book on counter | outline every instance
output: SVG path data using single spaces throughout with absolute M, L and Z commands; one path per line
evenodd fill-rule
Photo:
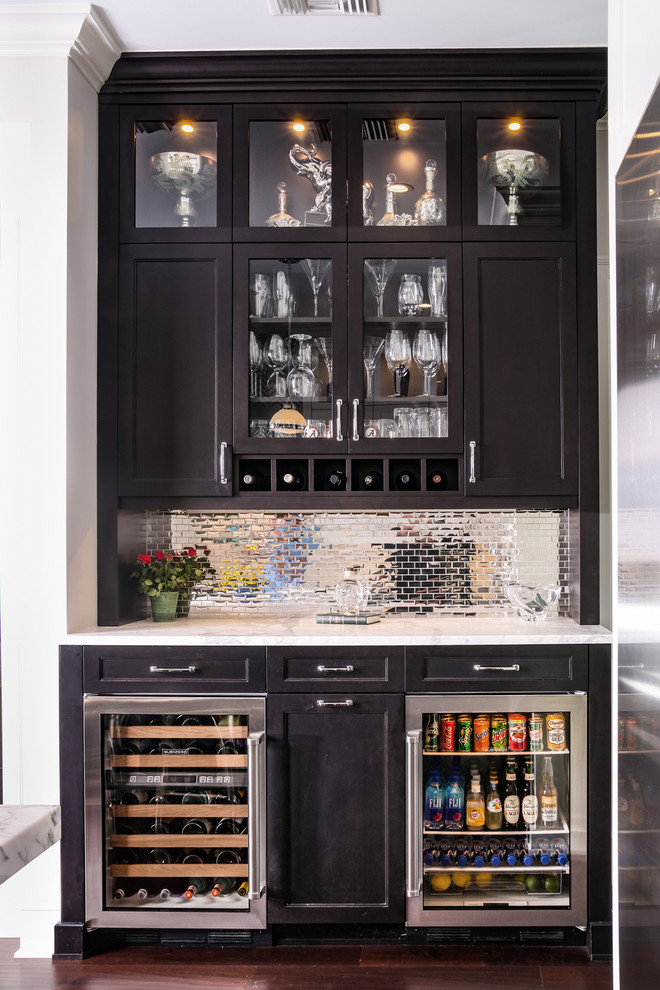
M 380 615 L 366 613 L 362 614 L 321 613 L 316 615 L 316 623 L 341 624 L 372 624 L 380 621 Z

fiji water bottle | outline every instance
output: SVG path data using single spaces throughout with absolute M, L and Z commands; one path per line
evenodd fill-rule
M 434 769 L 431 774 L 426 784 L 425 797 L 424 826 L 425 830 L 441 830 L 444 826 L 444 816 L 445 794 L 439 770 Z
M 464 790 L 460 783 L 459 776 L 454 772 L 448 785 L 445 792 L 445 827 L 449 830 L 462 830 L 464 827 Z

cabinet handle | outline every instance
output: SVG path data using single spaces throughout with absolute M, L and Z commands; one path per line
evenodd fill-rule
M 408 897 L 416 897 L 420 896 L 421 880 L 420 872 L 421 850 L 421 823 L 419 818 L 421 801 L 420 786 L 421 769 L 420 764 L 420 752 L 421 730 L 407 731 L 406 738 L 406 883 Z
M 318 665 L 316 670 L 320 673 L 339 673 L 337 672 L 346 673 L 350 673 L 354 671 L 354 665 L 350 664 L 343 667 L 327 667 L 323 665 Z
M 353 401 L 353 423 L 352 440 L 357 441 L 360 439 L 358 429 L 358 413 L 360 400 L 356 398 Z
M 149 670 L 150 673 L 159 674 L 195 674 L 198 668 L 194 665 L 190 665 L 186 667 L 162 667 L 154 665 L 150 665 Z
M 228 479 L 226 473 L 226 465 L 225 463 L 226 453 L 228 446 L 227 442 L 220 442 L 220 485 L 228 485 Z
M 327 701 L 318 699 L 316 703 L 318 707 L 328 707 L 333 706 L 346 707 L 350 707 L 354 704 L 353 700 L 349 699 L 342 701 Z
M 248 821 L 248 900 L 261 898 L 265 887 L 261 874 L 261 842 L 263 770 L 264 748 L 262 744 L 264 739 L 265 733 L 261 731 L 248 734 L 247 744 L 248 750 L 248 794 L 249 798 Z
M 343 399 L 336 399 L 335 406 L 336 404 L 336 440 L 340 442 L 344 440 L 341 430 L 341 410 L 343 403 Z
M 520 671 L 520 664 L 515 664 L 507 666 L 486 666 L 479 664 L 474 664 L 472 668 L 476 671 L 494 671 L 507 672 L 511 671 L 516 672 Z
M 470 458 L 469 462 L 470 470 L 469 478 L 468 479 L 469 483 L 476 483 L 475 464 L 475 455 L 476 441 L 469 441 L 470 454 Z

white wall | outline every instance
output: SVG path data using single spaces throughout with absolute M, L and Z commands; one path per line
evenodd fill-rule
M 641 117 L 660 76 L 660 4 L 655 0 L 609 0 L 609 108 L 610 130 L 610 175 L 615 175 Z

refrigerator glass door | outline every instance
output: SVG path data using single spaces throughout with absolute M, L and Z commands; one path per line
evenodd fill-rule
M 433 925 L 455 922 L 478 924 L 573 925 L 586 924 L 586 697 L 573 695 L 459 696 L 409 697 L 407 704 L 408 783 L 408 925 Z
M 262 878 L 265 874 L 265 829 L 263 809 L 264 707 L 263 700 L 164 698 L 111 699 L 94 697 L 85 700 L 86 832 L 86 895 L 88 923 L 118 926 L 265 928 L 265 901 Z

